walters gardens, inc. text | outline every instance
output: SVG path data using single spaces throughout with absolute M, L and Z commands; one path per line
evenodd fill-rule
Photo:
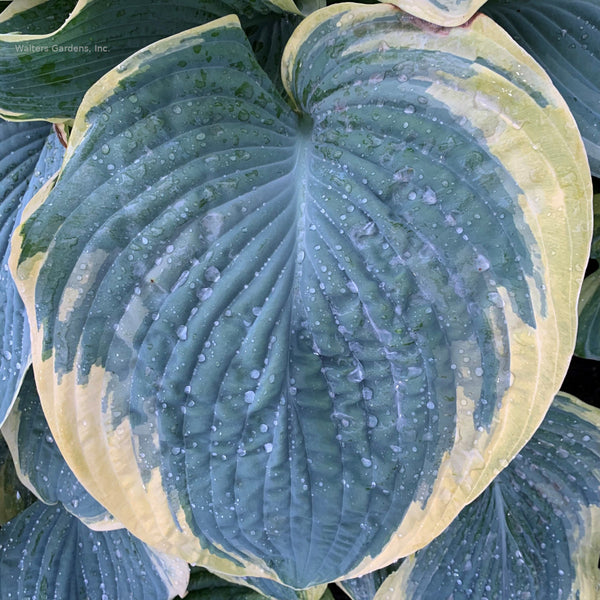
M 77 45 L 73 44 L 63 45 L 54 44 L 50 45 L 40 44 L 22 43 L 24 44 L 16 44 L 15 47 L 17 53 L 31 54 L 38 53 L 78 53 L 82 54 L 99 53 L 105 53 L 109 51 L 109 47 L 105 45 Z

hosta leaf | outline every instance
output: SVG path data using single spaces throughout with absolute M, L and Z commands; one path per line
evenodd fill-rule
M 21 483 L 16 473 L 13 461 L 9 450 L 4 438 L 0 435 L 0 527 L 8 521 L 21 512 L 36 500 L 35 496 Z
M 128 0 L 79 0 L 69 17 L 59 29 L 45 35 L 0 34 L 0 115 L 12 119 L 44 119 L 58 122 L 72 119 L 84 94 L 94 82 L 110 69 L 137 50 L 154 41 L 186 29 L 195 24 L 201 24 L 231 13 L 239 14 L 244 23 L 250 25 L 270 14 L 300 13 L 293 0 L 193 0 L 153 0 L 142 3 L 133 3 Z M 277 29 L 277 18 L 273 17 Z
M 60 505 L 50 506 L 37 502 L 0 530 L 0 600 L 19 598 L 85 598 L 91 600 L 138 598 L 146 600 L 167 600 L 185 592 L 189 574 L 188 566 L 181 560 L 156 552 L 135 538 L 125 530 L 106 532 L 96 532 L 89 529 Z
M 578 304 L 579 320 L 575 350 L 575 354 L 583 358 L 589 359 L 600 360 L 600 270 L 596 270 L 586 277 L 583 283 Z M 595 194 L 594 199 L 594 227 L 591 248 L 591 259 L 600 260 L 600 194 Z
M 594 217 L 593 215 L 594 226 L 592 239 L 591 254 L 591 258 L 596 260 L 600 260 L 600 193 L 594 195 L 593 202 L 593 207 Z
M 0 121 L 0 255 L 2 263 L 0 270 L 0 351 L 0 425 L 4 422 L 30 362 L 30 344 L 25 309 L 9 272 L 7 263 L 10 247 L 9 241 L 31 179 L 34 175 L 38 159 L 50 130 L 48 123 L 35 123 L 19 124 Z
M 597 598 L 600 593 L 600 573 L 597 566 L 600 548 L 600 411 L 561 394 L 556 398 L 543 423 L 530 442 L 477 500 L 464 509 L 447 530 L 427 547 L 403 563 L 396 573 L 388 578 L 376 596 L 376 600 L 401 600 L 451 598 L 533 598 L 548 600 Z
M 29 204 L 23 226 L 14 237 L 12 267 L 34 325 L 34 362 L 43 407 L 54 437 L 78 479 L 112 514 L 146 542 L 231 575 L 269 577 L 298 589 L 364 573 L 422 547 L 444 529 L 522 447 L 540 423 L 566 371 L 575 338 L 577 297 L 591 237 L 591 186 L 583 145 L 567 107 L 541 69 L 486 17 L 476 17 L 468 27 L 435 31 L 391 6 L 332 5 L 307 17 L 292 36 L 284 57 L 284 81 L 301 116 L 292 113 L 259 66 L 234 16 L 156 43 L 111 72 L 87 94 L 74 125 L 65 163 L 53 189 L 49 185 Z
M 349 579 L 337 582 L 337 585 L 353 600 L 373 600 L 377 592 L 384 582 L 391 574 L 395 573 L 399 565 L 404 559 L 386 567 L 374 571 L 357 578 Z
M 448 27 L 460 25 L 468 21 L 485 2 L 487 0 L 385 0 L 410 14 L 436 25 Z
M 2 432 L 11 449 L 13 458 L 21 479 L 41 500 L 48 504 L 62 503 L 68 511 L 78 517 L 87 525 L 96 529 L 112 529 L 119 527 L 103 507 L 87 493 L 69 468 L 54 441 L 43 413 L 31 369 L 24 380 L 12 411 L 2 427 Z
M 587 276 L 583 283 L 579 303 L 579 324 L 575 353 L 582 358 L 600 360 L 600 270 L 596 270 L 591 274 Z
M 489 0 L 481 9 L 498 23 L 544 67 L 567 102 L 576 120 L 584 139 L 592 172 L 596 176 L 600 177 L 600 79 L 597 75 L 600 71 L 600 0 L 572 0 L 568 2 L 560 0 Z
M 244 27 L 245 31 L 254 50 L 257 60 L 278 88 L 282 89 L 281 78 L 281 58 L 284 48 L 292 33 L 302 19 L 300 15 L 286 14 L 275 20 L 271 15 Z
M 41 35 L 51 33 L 61 26 L 75 6 L 77 0 L 13 0 L 6 9 L 0 13 L 0 33 L 17 33 L 32 35 Z

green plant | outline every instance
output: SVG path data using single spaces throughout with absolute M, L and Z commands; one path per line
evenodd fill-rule
M 0 598 L 20 597 L 167 598 L 179 595 L 318 599 L 332 595 L 327 585 L 334 580 L 356 600 L 464 598 L 594 598 L 600 588 L 596 564 L 600 551 L 600 417 L 596 409 L 558 392 L 576 344 L 582 353 L 593 347 L 595 296 L 584 289 L 581 324 L 577 334 L 577 303 L 592 240 L 592 177 L 598 174 L 598 65 L 600 6 L 597 2 L 445 2 L 398 0 L 397 5 L 294 3 L 290 0 L 156 0 L 139 7 L 123 0 L 64 2 L 15 0 L 0 19 L 0 115 L 4 269 L 0 274 L 4 307 L 2 430 L 19 478 L 39 499 L 0 529 Z M 199 565 L 190 581 L 188 563 Z

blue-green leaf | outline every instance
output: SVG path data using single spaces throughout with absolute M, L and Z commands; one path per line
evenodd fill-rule
M 6 9 L 0 13 L 0 33 L 17 33 L 31 35 L 44 35 L 56 30 L 63 24 L 76 4 L 77 0 L 37 0 L 33 2 L 29 0 L 13 0 Z
M 0 426 L 3 422 L 14 400 L 31 359 L 30 354 L 29 331 L 27 324 L 24 306 L 18 294 L 7 265 L 10 247 L 10 237 L 20 214 L 30 182 L 35 177 L 36 165 L 50 131 L 50 126 L 46 123 L 34 123 L 18 124 L 0 121 L 0 301 Z
M 24 380 L 13 408 L 2 428 L 2 432 L 11 449 L 13 459 L 21 480 L 46 504 L 62 503 L 68 511 L 79 518 L 87 525 L 96 529 L 112 529 L 120 526 L 95 499 L 91 497 L 74 475 L 66 463 L 53 438 L 43 413 L 37 392 L 32 370 L 30 370 Z
M 385 580 L 396 571 L 399 566 L 404 559 L 400 559 L 400 561 L 381 569 L 376 570 L 357 578 L 338 581 L 337 584 L 352 600 L 373 600 Z
M 600 593 L 600 572 L 597 567 L 600 550 L 600 411 L 565 395 L 558 394 L 542 425 L 527 445 L 477 500 L 465 508 L 445 532 L 414 557 L 405 560 L 396 573 L 388 578 L 374 600 L 401 600 L 455 598 L 469 598 L 473 600 L 526 598 L 549 600 L 598 598 Z
M 485 15 L 465 27 L 443 30 L 426 26 L 392 7 L 343 4 L 315 12 L 302 22 L 285 49 L 283 79 L 297 112 L 289 108 L 258 64 L 236 17 L 228 17 L 151 45 L 108 74 L 86 95 L 73 128 L 65 162 L 55 183 L 35 196 L 13 241 L 12 268 L 33 324 L 34 365 L 44 411 L 56 441 L 76 476 L 111 513 L 144 541 L 214 570 L 238 576 L 270 578 L 297 589 L 366 573 L 428 544 L 525 444 L 540 423 L 566 371 L 575 338 L 577 297 L 591 239 L 591 184 L 582 143 L 566 105 L 537 64 Z
M 153 0 L 141 3 L 120 0 L 109 2 L 102 0 L 79 0 L 66 21 L 55 32 L 36 35 L 8 33 L 0 35 L 0 115 L 14 120 L 43 119 L 59 122 L 72 119 L 84 94 L 104 73 L 141 48 L 157 40 L 230 13 L 239 15 L 245 25 L 256 29 L 258 20 L 263 31 L 269 31 L 268 23 L 272 16 L 274 31 L 274 47 L 279 49 L 278 39 L 282 33 L 287 33 L 286 14 L 301 14 L 292 0 Z M 270 53 L 259 51 L 269 68 L 273 61 Z
M 579 303 L 579 324 L 575 349 L 575 354 L 583 358 L 596 360 L 600 360 L 600 270 L 596 270 L 585 278 L 582 287 Z
M 546 69 L 556 86 L 567 102 L 576 120 L 585 142 L 592 173 L 600 178 L 600 76 L 600 0 L 488 0 L 480 9 L 500 25 Z
M 600 270 L 596 270 L 586 277 L 582 286 L 578 306 L 579 320 L 575 350 L 575 354 L 583 358 L 596 360 L 600 360 Z M 595 194 L 594 199 L 594 228 L 592 240 L 590 257 L 596 261 L 600 260 L 600 194 Z
M 185 592 L 189 573 L 188 566 L 181 560 L 156 552 L 135 538 L 125 530 L 106 532 L 96 532 L 89 529 L 60 505 L 50 506 L 38 501 L 0 530 L 0 600 L 35 598 L 106 600 L 126 599 L 167 600 Z

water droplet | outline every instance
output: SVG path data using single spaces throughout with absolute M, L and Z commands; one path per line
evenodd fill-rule
M 437 196 L 434 190 L 433 190 L 429 187 L 428 186 L 423 194 L 422 199 L 424 203 L 429 205 L 433 205 L 437 203 Z
M 197 295 L 200 301 L 204 301 L 208 299 L 212 295 L 213 291 L 212 288 L 202 288 L 198 291 Z
M 475 267 L 477 271 L 482 272 L 487 271 L 490 267 L 490 263 L 488 259 L 484 256 L 482 255 L 478 255 L 475 260 Z
M 361 463 L 362 463 L 364 467 L 368 468 L 372 466 L 372 461 L 369 459 L 365 457 L 362 457 L 361 459 Z
M 244 401 L 249 404 L 250 404 L 254 401 L 255 397 L 255 393 L 253 390 L 249 390 L 245 392 L 244 397 Z
M 182 110 L 181 106 L 177 105 L 174 105 L 172 108 L 173 113 L 177 114 L 181 114 Z
M 414 106 L 409 104 L 404 109 L 404 113 L 408 114 L 412 114 L 415 112 L 415 108 Z
M 347 379 L 354 383 L 358 383 L 364 380 L 365 376 L 364 370 L 361 364 L 357 361 L 356 367 L 348 374 Z
M 264 433 L 268 432 L 268 428 L 269 429 L 267 425 L 263 423 L 263 424 L 260 425 L 260 432 Z
M 250 372 L 250 376 L 251 378 L 256 380 L 257 379 L 260 377 L 260 371 L 256 369 L 255 369 Z
M 369 428 L 373 428 L 377 426 L 378 422 L 378 418 L 374 415 L 369 415 L 368 418 L 368 426 Z
M 187 326 L 183 325 L 182 325 L 178 327 L 177 332 L 177 336 L 180 340 L 185 341 L 187 338 Z
M 101 152 L 106 155 L 109 154 L 110 150 L 110 148 L 107 144 L 103 144 L 101 147 Z
M 213 282 L 212 283 L 216 282 L 220 279 L 221 275 L 220 270 L 214 266 L 210 266 L 205 270 L 204 274 L 204 278 L 209 282 Z
M 271 443 L 268 443 L 264 444 L 264 449 L 266 453 L 271 453 L 273 449 L 273 444 Z

